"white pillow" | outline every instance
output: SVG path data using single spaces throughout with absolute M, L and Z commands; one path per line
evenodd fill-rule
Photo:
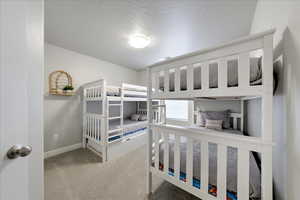
M 131 116 L 131 120 L 134 121 L 138 121 L 140 117 L 140 115 L 138 114 L 132 114 Z
M 220 130 L 222 130 L 222 126 L 223 120 L 212 120 L 206 119 L 206 122 L 205 127 L 209 129 Z
M 139 118 L 139 121 L 146 121 L 147 119 L 147 115 L 143 114 L 141 114 Z

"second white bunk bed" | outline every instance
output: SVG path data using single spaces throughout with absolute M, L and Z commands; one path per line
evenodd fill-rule
M 273 145 L 272 136 L 273 62 L 273 38 L 274 30 L 264 32 L 246 37 L 208 49 L 177 57 L 148 67 L 148 107 L 149 123 L 147 163 L 147 191 L 150 195 L 152 191 L 152 174 L 165 180 L 202 199 L 213 200 L 244 200 L 255 199 L 272 200 L 272 149 Z M 243 116 L 238 114 L 231 114 L 233 121 L 233 127 L 220 131 L 194 126 L 177 126 L 166 124 L 156 124 L 151 114 L 153 110 L 152 101 L 157 99 L 164 100 L 180 99 L 187 100 L 194 100 L 200 98 L 219 98 L 246 99 L 255 97 L 261 98 L 262 106 L 261 137 L 251 137 L 243 135 L 243 130 L 238 130 L 237 124 L 240 120 L 240 127 L 243 127 Z M 260 64 L 257 78 L 252 78 L 252 63 L 254 54 L 261 56 L 257 60 Z M 261 172 L 254 169 L 253 164 L 252 152 L 260 153 L 261 157 Z M 253 171 L 258 178 L 253 179 Z
M 123 154 L 132 150 L 145 143 L 146 140 L 145 135 L 147 127 L 147 101 L 146 97 L 147 93 L 147 88 L 141 86 L 123 83 L 121 86 L 109 86 L 104 79 L 86 84 L 83 89 L 83 146 L 88 148 L 101 156 L 103 162 L 116 158 Z M 137 105 L 134 109 L 133 117 L 125 116 L 124 110 L 133 105 Z M 159 111 L 157 108 L 155 112 Z

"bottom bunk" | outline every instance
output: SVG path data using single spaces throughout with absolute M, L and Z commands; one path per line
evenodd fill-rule
M 149 137 L 152 141 L 149 148 L 150 160 L 149 172 L 150 172 L 179 187 L 193 194 L 202 199 L 218 199 L 237 200 L 262 199 L 264 192 L 269 187 L 262 184 L 266 183 L 267 175 L 266 166 L 270 165 L 266 159 L 262 161 L 264 176 L 263 176 L 253 154 L 258 152 L 262 158 L 271 155 L 273 144 L 264 142 L 261 138 L 251 137 L 245 136 L 241 131 L 230 129 L 224 129 L 219 131 L 196 126 L 195 125 L 186 127 L 167 125 L 151 125 L 151 133 Z
M 227 188 L 227 200 L 236 200 L 237 198 L 237 148 L 227 147 Z M 217 144 L 209 143 L 208 146 L 208 167 L 209 171 L 208 182 L 208 193 L 214 196 L 217 196 L 217 174 L 218 152 L 218 148 Z M 250 172 L 249 181 L 250 185 L 249 190 L 249 199 L 259 199 L 261 195 L 260 191 L 261 183 L 260 176 L 260 171 L 253 155 L 250 152 L 249 157 L 249 166 Z M 193 186 L 200 189 L 201 185 L 201 146 L 200 142 L 195 141 L 193 144 Z M 180 149 L 180 171 L 179 180 L 186 182 L 186 177 L 187 145 L 187 140 L 185 137 L 181 137 L 179 149 Z M 174 136 L 170 136 L 168 145 L 169 153 L 169 175 L 174 176 L 174 160 L 175 138 Z M 159 170 L 164 171 L 164 152 L 166 148 L 166 144 L 161 141 L 159 148 Z M 233 130 L 228 129 L 226 133 L 234 134 L 238 134 L 242 135 L 241 131 Z M 194 130 L 203 131 L 210 131 L 203 128 L 193 128 Z M 154 166 L 154 161 L 151 165 Z
M 109 161 L 117 159 L 126 154 L 133 151 L 142 146 L 146 144 L 147 138 L 146 130 L 142 131 L 139 131 L 139 133 L 133 136 L 123 140 L 121 140 L 118 142 L 107 143 L 106 147 L 101 145 L 101 144 L 93 142 L 94 141 L 88 141 L 86 147 L 101 157 L 103 162 Z M 104 160 L 105 158 L 106 156 L 106 160 Z
M 147 121 L 142 121 L 124 120 L 122 127 L 119 122 L 114 122 L 110 123 L 110 130 L 107 132 L 103 131 L 103 134 L 107 134 L 106 137 L 101 134 L 101 125 L 101 121 L 107 121 L 100 115 L 90 114 L 86 116 L 87 123 L 85 127 L 83 136 L 84 138 L 83 142 L 85 146 L 97 154 L 101 156 L 104 162 L 110 160 L 114 159 L 118 157 L 139 147 L 146 143 Z M 102 137 L 107 138 L 103 140 Z

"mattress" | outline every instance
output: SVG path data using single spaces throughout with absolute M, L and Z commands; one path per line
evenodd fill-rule
M 233 192 L 230 194 L 236 194 L 237 190 L 237 150 L 234 148 L 228 146 L 227 155 L 227 191 Z M 250 180 L 250 184 L 249 188 L 250 194 L 250 198 L 253 199 L 260 198 L 261 191 L 260 186 L 261 186 L 260 171 L 255 160 L 251 152 L 250 157 Z M 210 187 L 217 187 L 217 145 L 209 143 L 209 183 Z M 199 182 L 201 175 L 200 176 L 201 168 L 201 147 L 200 143 L 195 142 L 193 145 L 194 152 L 193 157 L 194 163 L 193 168 L 194 176 L 193 178 Z M 186 171 L 186 150 L 187 152 L 186 138 L 181 137 L 180 148 L 180 157 L 181 161 L 180 164 L 180 168 L 181 176 L 184 176 Z M 170 171 L 174 171 L 174 138 L 170 137 L 169 144 L 169 151 L 170 149 L 169 158 L 169 163 Z M 164 165 L 163 164 L 164 144 L 161 142 L 160 147 L 159 158 L 160 166 Z M 242 134 L 241 132 L 234 130 L 229 129 L 225 131 L 229 134 Z M 193 129 L 197 129 L 200 131 L 207 131 L 207 129 L 203 128 L 189 127 Z
M 128 119 L 124 119 L 123 124 L 123 128 L 124 132 L 123 135 L 126 136 L 127 136 L 138 133 L 142 131 L 146 130 L 147 126 L 147 121 L 133 121 Z M 109 130 L 119 129 L 120 127 L 120 122 L 118 121 L 113 121 L 109 123 L 111 124 L 110 125 Z M 119 139 L 122 137 L 119 135 L 117 135 L 114 137 L 109 138 L 109 142 L 111 142 L 115 140 Z M 111 136 L 112 136 L 115 134 L 113 133 Z
M 124 91 L 125 90 L 132 91 L 143 92 L 147 92 L 147 87 L 139 86 L 132 85 L 126 84 L 124 85 L 123 86 Z
M 123 123 L 124 132 L 139 128 L 146 127 L 147 127 L 147 121 L 135 121 L 127 119 L 125 119 L 124 118 Z M 119 129 L 121 127 L 120 125 L 120 121 L 118 120 L 111 120 L 109 124 L 109 130 Z
M 250 58 L 250 85 L 261 85 L 262 83 L 261 58 Z M 238 60 L 230 60 L 232 61 L 228 61 L 228 70 L 227 74 L 228 78 L 228 87 L 233 87 L 238 86 Z M 209 66 L 209 87 L 212 88 L 217 88 L 218 86 L 218 64 L 216 63 L 211 63 Z M 194 89 L 201 89 L 201 67 L 195 67 L 194 70 Z M 180 89 L 183 90 L 187 90 L 187 69 L 183 67 L 180 71 Z M 169 77 L 169 91 L 174 91 L 175 72 L 170 72 Z M 159 89 L 163 91 L 164 89 L 164 76 L 160 74 L 159 81 Z
M 129 97 L 142 98 L 146 98 L 147 97 L 147 93 L 133 94 L 126 94 L 125 92 L 124 97 Z
M 107 96 L 120 96 L 120 88 L 114 87 L 107 87 L 106 90 Z

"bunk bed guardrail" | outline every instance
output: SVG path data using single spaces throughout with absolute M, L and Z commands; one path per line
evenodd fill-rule
M 155 99 L 176 98 L 191 98 L 204 96 L 209 97 L 238 96 L 258 96 L 264 94 L 266 88 L 273 88 L 273 75 L 272 71 L 273 55 L 273 34 L 275 30 L 271 30 L 266 32 L 243 38 L 212 48 L 189 54 L 158 63 L 148 67 L 151 74 L 151 79 L 153 91 L 150 97 Z M 262 50 L 262 85 L 250 85 L 250 54 L 258 50 Z M 228 62 L 235 60 L 238 62 L 237 67 L 238 81 L 238 85 L 232 87 L 228 85 Z M 210 64 L 214 63 L 216 63 L 218 67 L 216 77 L 217 75 L 217 87 L 210 88 Z M 181 74 L 183 70 L 186 71 L 184 80 L 185 84 L 180 79 L 184 77 Z M 198 86 L 194 85 L 198 78 L 200 82 Z M 198 68 L 200 68 L 200 74 L 196 73 Z M 173 88 L 171 92 L 171 83 Z M 182 85 L 185 85 L 183 90 Z

